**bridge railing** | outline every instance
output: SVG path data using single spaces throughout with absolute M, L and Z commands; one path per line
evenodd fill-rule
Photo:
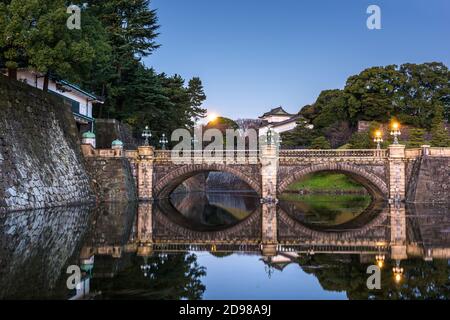
M 280 158 L 383 158 L 387 156 L 387 149 L 382 149 L 379 150 L 375 149 L 342 149 L 326 150 L 304 149 L 299 150 L 280 150 L 279 154 Z
M 214 150 L 210 151 L 200 150 L 185 150 L 172 154 L 172 151 L 168 150 L 155 150 L 155 163 L 162 164 L 177 162 L 182 162 L 183 159 L 187 159 L 197 163 L 206 163 L 210 162 L 213 163 L 217 162 L 236 163 L 257 163 L 259 154 L 258 150 L 236 150 L 232 151 L 224 150 Z

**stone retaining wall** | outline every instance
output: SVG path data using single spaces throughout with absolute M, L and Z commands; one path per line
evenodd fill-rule
M 410 195 L 408 201 L 420 203 L 450 203 L 450 157 L 428 157 L 426 156 L 421 158 L 417 171 L 414 183 L 411 186 L 412 190 L 408 190 Z
M 90 185 L 89 178 L 85 171 L 83 160 L 81 156 L 76 124 L 70 109 L 58 98 L 22 83 L 8 80 L 5 76 L 0 76 L 0 212 L 51 207 L 87 202 L 94 200 Z
M 119 158 L 86 157 L 86 164 L 94 186 L 95 192 L 97 196 L 97 200 L 101 202 L 136 201 L 137 197 L 136 184 L 132 174 L 132 169 L 129 161 L 125 158 Z

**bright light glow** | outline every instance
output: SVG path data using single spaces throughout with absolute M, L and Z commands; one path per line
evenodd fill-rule
M 378 267 L 381 268 L 383 267 L 383 262 L 384 261 L 380 260 L 378 262 Z
M 397 122 L 393 122 L 392 126 L 393 130 L 398 130 L 399 128 L 399 123 Z
M 380 138 L 382 134 L 380 130 L 378 130 L 375 132 L 375 136 L 378 138 Z
M 218 115 L 214 113 L 209 113 L 207 117 L 207 121 L 209 122 L 213 122 L 214 121 L 218 118 Z
M 395 280 L 397 283 L 400 282 L 402 277 L 401 274 L 397 273 L 396 275 L 395 273 Z

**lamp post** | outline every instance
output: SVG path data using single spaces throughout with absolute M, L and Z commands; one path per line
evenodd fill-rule
M 278 145 L 278 148 L 281 149 L 282 143 L 282 139 L 281 134 L 278 134 L 277 137 L 278 137 L 277 141 Z
M 377 150 L 380 150 L 381 148 L 381 143 L 383 142 L 382 133 L 380 130 L 377 130 L 375 133 L 374 142 L 377 143 Z
M 146 139 L 145 140 L 144 146 L 149 146 L 149 138 L 152 137 L 151 130 L 150 132 L 149 126 L 146 126 L 142 133 L 142 137 Z
M 159 142 L 162 148 L 162 150 L 166 150 L 166 146 L 168 142 L 168 140 L 165 134 L 163 133 L 161 138 L 160 138 Z
M 393 122 L 392 125 L 391 134 L 394 138 L 394 140 L 393 144 L 397 145 L 398 144 L 399 144 L 398 138 L 401 134 L 400 128 L 400 124 L 397 122 Z
M 267 133 L 267 144 L 270 145 L 272 144 L 273 138 L 273 132 L 271 127 L 269 127 Z

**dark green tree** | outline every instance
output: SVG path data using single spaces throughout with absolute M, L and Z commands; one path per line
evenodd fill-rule
M 403 76 L 404 80 L 398 90 L 402 98 L 400 106 L 401 108 L 399 118 L 400 121 L 422 128 L 430 129 L 435 105 L 440 103 L 444 108 L 444 118 L 449 119 L 450 107 L 450 71 L 443 63 L 435 62 L 421 64 L 413 64 L 407 63 L 400 66 L 399 71 Z
M 351 137 L 349 141 L 351 149 L 368 149 L 373 148 L 373 142 L 368 132 L 355 132 Z
M 399 112 L 400 97 L 398 94 L 398 89 L 404 80 L 404 76 L 397 69 L 396 65 L 391 65 L 384 67 L 374 67 L 364 70 L 358 75 L 352 76 L 348 79 L 344 90 L 347 95 L 348 113 L 350 121 L 354 124 L 359 120 L 374 120 L 382 122 L 388 122 L 391 117 Z
M 314 149 L 331 149 L 331 146 L 329 142 L 323 135 L 312 140 L 311 144 L 311 148 Z
M 102 84 L 105 88 L 106 94 L 106 100 L 105 107 L 111 115 L 120 119 L 124 117 L 123 110 L 128 107 L 126 102 L 129 95 L 134 84 L 134 79 L 139 71 L 139 66 L 141 58 L 148 56 L 160 46 L 156 43 L 159 27 L 155 10 L 150 9 L 150 0 L 113 0 L 109 1 L 97 0 L 87 0 L 89 11 L 101 21 L 108 35 L 113 54 L 110 62 L 111 66 L 110 72 L 106 78 L 108 85 Z
M 425 144 L 425 130 L 423 129 L 417 128 L 413 128 L 415 129 L 411 129 L 409 133 L 409 138 L 406 145 L 409 148 L 416 148 L 420 147 Z
M 91 27 L 84 30 L 68 30 L 66 23 L 68 18 L 66 0 L 37 0 L 33 1 L 19 0 L 11 0 L 9 4 L 0 6 L 1 23 L 0 44 L 2 60 L 13 76 L 17 67 L 22 66 L 34 69 L 44 74 L 44 92 L 48 87 L 49 74 L 55 74 L 67 78 L 74 78 L 83 67 L 92 63 L 96 55 L 95 47 L 98 48 L 106 43 L 94 45 L 95 41 L 104 41 L 96 36 Z
M 446 147 L 450 146 L 450 142 L 449 133 L 445 130 L 443 118 L 444 108 L 440 105 L 436 105 L 434 111 L 434 116 L 432 121 L 431 130 L 432 137 L 431 141 L 431 145 L 435 147 Z
M 319 134 L 317 130 L 310 129 L 303 121 L 299 121 L 294 129 L 290 131 L 284 132 L 281 135 L 283 148 L 302 148 L 310 146 L 311 143 L 314 138 L 318 137 Z
M 189 81 L 187 90 L 189 97 L 192 111 L 194 120 L 196 121 L 201 118 L 204 118 L 206 113 L 206 109 L 201 108 L 202 104 L 206 99 L 206 95 L 204 91 L 202 82 L 199 77 L 194 77 Z
M 314 105 L 314 110 L 317 114 L 312 122 L 314 125 L 315 129 L 322 129 L 326 128 L 330 126 L 338 121 L 348 119 L 346 100 L 344 92 L 340 90 L 326 90 L 321 92 L 317 100 Z

